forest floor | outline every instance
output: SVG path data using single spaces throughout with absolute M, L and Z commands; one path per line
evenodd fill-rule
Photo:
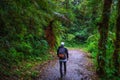
M 36 67 L 37 70 L 41 72 L 40 73 L 38 77 L 33 80 L 99 80 L 95 72 L 95 67 L 92 62 L 93 62 L 91 57 L 89 53 L 86 53 L 81 50 L 77 49 L 70 49 L 69 52 L 69 60 L 67 62 L 67 72 L 65 76 L 61 79 L 60 77 L 59 66 L 59 61 L 56 59 L 48 62 L 48 63 L 41 67 L 40 65 Z

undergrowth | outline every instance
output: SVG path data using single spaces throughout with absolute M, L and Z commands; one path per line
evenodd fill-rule
M 39 57 L 32 58 L 26 61 L 18 62 L 20 63 L 15 65 L 15 64 L 11 65 L 11 67 L 5 67 L 4 71 L 3 72 L 0 77 L 1 77 L 1 80 L 8 79 L 14 79 L 12 80 L 16 79 L 20 79 L 29 80 L 33 79 L 37 76 L 38 76 L 40 72 L 35 69 L 35 68 L 41 64 L 42 64 L 47 61 L 50 60 L 52 60 L 53 59 L 51 55 L 49 54 L 45 54 L 47 55 L 41 55 L 43 56 Z M 2 68 L 1 70 L 3 70 Z

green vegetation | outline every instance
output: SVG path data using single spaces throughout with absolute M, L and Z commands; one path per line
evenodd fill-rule
M 14 78 L 12 77 L 23 79 L 21 78 L 27 79 L 34 78 L 38 73 L 37 71 L 33 70 L 33 67 L 38 64 L 42 64 L 45 61 L 53 59 L 52 55 L 55 55 L 56 48 L 57 48 L 61 41 L 64 41 L 67 47 L 76 47 L 83 48 L 87 51 L 91 53 L 93 59 L 96 66 L 96 70 L 98 73 L 101 79 L 105 80 L 107 79 L 116 80 L 120 79 L 120 47 L 119 42 L 120 44 L 119 35 L 120 30 L 119 28 L 120 20 L 119 22 L 120 9 L 119 11 L 120 0 L 0 0 L 0 55 L 0 76 L 7 78 Z M 106 4 L 110 4 L 107 7 Z
M 41 0 L 43 1 L 25 0 L 27 1 L 21 0 L 1 0 L 0 3 L 0 26 L 1 24 L 0 31 L 0 63 L 1 61 L 0 68 L 0 75 L 4 77 L 5 76 L 10 76 L 12 75 L 11 70 L 13 70 L 15 67 L 15 72 L 19 73 L 18 74 L 18 75 L 22 73 L 23 72 L 18 70 L 19 66 L 25 62 L 25 63 L 33 61 L 32 63 L 38 61 L 43 61 L 47 59 L 49 59 L 49 56 L 48 58 L 45 56 L 49 55 L 49 47 L 50 47 L 45 37 L 44 31 L 45 29 L 48 25 L 51 19 L 54 18 L 54 17 L 51 10 L 54 5 L 53 6 L 51 5 L 55 3 L 51 3 L 50 2 L 51 6 L 48 5 L 48 1 Z M 27 69 L 26 67 L 30 67 L 34 64 L 27 65 L 27 64 L 22 66 L 24 72 L 24 68 Z M 49 7 L 48 9 L 46 6 L 46 5 Z M 44 3 L 45 5 L 42 4 Z

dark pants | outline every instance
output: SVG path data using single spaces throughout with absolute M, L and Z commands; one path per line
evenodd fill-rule
M 66 62 L 61 62 L 60 60 L 59 64 L 60 62 L 60 74 L 62 78 L 63 76 L 63 74 L 62 69 L 64 63 L 64 74 L 66 74 Z

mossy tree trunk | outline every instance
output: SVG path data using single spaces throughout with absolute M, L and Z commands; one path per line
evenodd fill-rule
M 120 61 L 119 63 L 120 59 L 119 61 L 120 56 L 119 58 L 120 52 L 120 0 L 118 0 L 118 13 L 116 25 L 116 35 L 115 48 L 113 55 L 113 65 L 115 69 L 114 75 L 118 76 L 119 75 L 120 77 L 119 73 L 120 75 Z
M 54 20 L 50 21 L 50 22 L 46 29 L 45 30 L 45 36 L 48 43 L 50 47 L 50 51 L 52 51 L 55 45 L 55 35 L 53 29 L 53 24 Z
M 100 76 L 104 76 L 105 74 L 105 69 L 104 71 L 105 65 L 106 51 L 107 47 L 106 49 L 108 35 L 109 21 L 110 14 L 111 8 L 112 0 L 104 0 L 103 10 L 102 15 L 102 21 L 101 21 L 98 29 L 100 34 L 100 37 L 98 45 L 98 48 L 99 52 L 98 50 L 97 61 L 98 61 L 97 72 Z

